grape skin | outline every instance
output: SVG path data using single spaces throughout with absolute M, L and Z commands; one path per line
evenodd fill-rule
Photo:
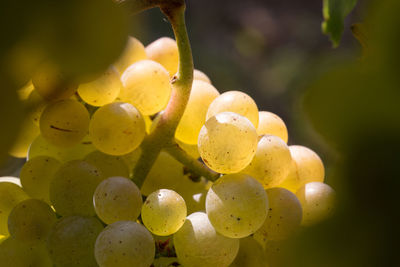
M 257 128 L 257 132 L 259 136 L 264 135 L 274 135 L 280 137 L 286 144 L 288 141 L 288 132 L 286 126 L 284 122 L 280 117 L 273 113 L 266 111 L 260 111 L 259 114 L 259 123 Z
M 251 237 L 248 237 L 240 239 L 240 245 L 238 253 L 234 261 L 229 267 L 268 267 L 268 264 L 266 262 L 266 257 L 262 247 Z
M 142 43 L 137 39 L 133 37 L 129 36 L 124 50 L 122 54 L 119 58 L 114 64 L 115 68 L 116 67 L 120 74 L 121 74 L 132 64 L 138 61 L 147 59 L 147 57 L 145 49 Z
M 194 69 L 193 78 L 195 80 L 200 80 L 208 83 L 211 84 L 211 81 L 209 77 L 203 72 L 197 69 Z
M 130 174 L 129 168 L 125 160 L 120 156 L 114 156 L 105 154 L 97 150 L 87 155 L 84 159 L 84 161 L 88 162 L 96 167 L 102 172 L 104 177 L 120 176 L 125 177 L 129 177 L 129 172 Z
M 176 41 L 168 37 L 161 37 L 150 44 L 145 48 L 148 58 L 157 62 L 164 66 L 164 67 L 169 73 L 171 77 L 177 72 L 178 68 L 179 58 L 179 54 L 177 45 Z

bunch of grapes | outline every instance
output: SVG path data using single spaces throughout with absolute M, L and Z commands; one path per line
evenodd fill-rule
M 145 47 L 137 39 L 130 37 L 122 56 L 97 79 L 78 85 L 70 82 L 50 66 L 44 66 L 32 77 L 32 81 L 19 91 L 19 97 L 26 109 L 27 116 L 10 154 L 16 157 L 27 158 L 18 178 L 0 177 L 0 262 L 5 266 L 99 266 L 103 267 L 136 266 L 268 266 L 268 251 L 274 242 L 290 238 L 300 227 L 315 224 L 331 215 L 334 207 L 334 191 L 324 182 L 324 166 L 317 154 L 308 148 L 295 145 L 287 146 L 288 132 L 284 123 L 275 113 L 259 111 L 255 102 L 249 95 L 238 91 L 230 91 L 220 94 L 203 71 L 196 70 L 187 106 L 175 132 L 175 147 L 181 155 L 201 163 L 216 178 L 213 182 L 198 174 L 166 150 L 161 151 L 144 182 L 138 186 L 132 179 L 135 166 L 142 152 L 141 144 L 145 137 L 151 133 L 168 103 L 172 93 L 171 81 L 178 68 L 179 53 L 176 42 L 168 37 L 161 38 Z

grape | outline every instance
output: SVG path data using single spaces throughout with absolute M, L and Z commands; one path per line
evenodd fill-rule
M 288 175 L 292 160 L 289 149 L 285 142 L 280 138 L 272 135 L 262 136 L 258 143 L 257 150 L 251 162 L 242 172 L 250 175 L 255 178 L 266 188 L 270 188 L 276 186 L 284 180 Z
M 16 136 L 16 140 L 13 145 L 9 151 L 9 154 L 17 158 L 25 158 L 27 155 L 29 147 L 32 142 L 40 133 L 40 131 L 37 125 L 35 125 L 33 121 L 29 119 L 25 119 L 22 123 L 20 128 Z
M 41 115 L 46 107 L 47 102 L 39 94 L 36 90 L 33 90 L 29 95 L 27 99 L 23 102 L 28 111 L 28 117 L 35 125 L 39 126 L 40 118 Z
M 267 216 L 269 204 L 267 195 L 262 185 L 253 178 L 243 174 L 231 174 L 220 177 L 209 190 L 206 199 L 206 212 L 214 228 L 222 235 L 232 238 L 240 238 L 248 236 L 258 230 L 264 222 Z
M 297 196 L 302 206 L 303 210 L 303 216 L 302 225 L 309 226 L 320 222 L 331 216 L 333 214 L 335 203 L 335 192 L 329 185 L 319 182 L 311 182 L 304 185 L 296 192 L 296 196 Z
M 178 259 L 175 257 L 160 257 L 153 260 L 152 266 L 157 267 L 165 267 L 180 266 L 175 264 L 178 264 Z
M 54 265 L 60 267 L 80 267 L 97 266 L 94 255 L 94 248 L 97 237 L 103 229 L 103 226 L 99 220 L 93 217 L 71 216 L 61 218 L 53 227 L 47 241 L 47 247 Z
M 30 95 L 34 90 L 34 87 L 31 80 L 24 85 L 24 86 L 17 90 L 18 97 L 21 101 L 26 100 L 27 100 Z
M 57 220 L 56 215 L 53 211 L 48 204 L 40 200 L 34 199 L 28 199 L 21 202 L 14 207 L 11 212 L 8 219 L 8 224 L 9 232 L 11 236 L 22 241 L 41 241 L 46 240 L 52 226 Z
M 142 43 L 137 39 L 133 37 L 129 37 L 126 44 L 125 48 L 122 54 L 119 58 L 114 64 L 117 69 L 121 75 L 131 64 L 132 64 L 138 61 L 147 59 L 147 57 L 145 49 Z
M 185 143 L 190 144 L 197 144 L 198 138 L 199 133 L 206 120 L 206 116 L 208 108 L 210 104 L 219 94 L 217 90 L 210 84 L 202 81 L 194 80 L 192 86 L 190 97 L 183 115 L 179 123 L 175 133 L 175 138 Z
M 129 177 L 129 169 L 125 161 L 122 157 L 109 155 L 96 150 L 87 155 L 84 159 L 87 162 L 98 168 L 102 173 L 104 177 L 120 176 L 125 177 Z
M 105 178 L 97 168 L 87 162 L 79 160 L 75 160 L 63 164 L 55 174 L 50 184 L 50 200 L 57 212 L 59 214 L 63 216 L 77 215 L 94 216 L 95 212 L 93 205 L 93 195 L 98 184 Z
M 84 137 L 82 141 L 78 144 L 71 147 L 65 148 L 58 147 L 51 144 L 44 139 L 42 135 L 39 135 L 32 143 L 28 151 L 27 159 L 29 160 L 34 158 L 38 156 L 46 156 L 55 158 L 61 162 L 65 162 L 73 160 L 82 159 L 91 152 L 95 150 L 95 148 L 90 140 L 88 135 Z
M 156 40 L 150 44 L 145 48 L 148 58 L 157 62 L 161 64 L 168 71 L 170 76 L 174 76 L 178 69 L 179 57 L 178 47 L 177 46 L 176 41 L 168 37 L 163 37 Z
M 93 81 L 79 85 L 78 92 L 83 101 L 93 106 L 102 106 L 110 103 L 116 99 L 120 92 L 121 84 L 118 71 L 114 66 L 110 66 L 100 77 Z
M 122 101 L 130 103 L 136 107 L 143 115 L 152 115 L 162 110 L 167 105 L 171 92 L 171 87 L 168 73 L 163 66 L 156 62 L 149 60 L 143 60 L 135 63 L 128 67 L 121 76 L 122 86 L 119 98 Z
M 133 171 L 133 169 L 135 166 L 141 155 L 142 150 L 140 146 L 138 148 L 131 152 L 127 154 L 121 156 L 121 157 L 129 169 L 130 175 L 132 175 Z M 147 178 L 146 179 L 147 181 Z
M 293 159 L 289 168 L 289 172 L 287 176 L 278 186 L 279 187 L 284 188 L 292 192 L 292 193 L 296 193 L 296 192 L 298 188 L 298 184 L 300 183 L 299 179 L 299 175 L 298 175 L 296 162 Z
M 123 267 L 127 266 L 144 267 L 150 266 L 153 261 L 155 254 L 155 246 L 153 237 L 145 227 L 133 221 L 119 221 L 107 226 L 99 235 L 96 241 L 95 248 L 95 256 L 97 262 L 100 267 Z
M 3 176 L 1 177 L 0 178 L 0 183 L 5 182 L 7 182 L 15 184 L 19 186 L 20 188 L 21 186 L 21 182 L 19 178 L 18 177 L 8 176 Z
M 266 262 L 266 257 L 262 247 L 251 237 L 247 237 L 240 240 L 240 245 L 238 253 L 233 263 L 228 266 L 233 267 L 267 267 L 268 265 Z
M 100 183 L 96 189 L 93 198 L 94 207 L 97 214 L 101 220 L 107 224 L 111 224 L 117 221 L 126 220 L 130 220 L 135 221 L 139 216 L 142 206 L 142 199 L 139 188 L 129 179 L 122 177 L 110 177 Z
M 293 253 L 289 250 L 290 248 L 286 242 L 281 240 L 282 241 L 269 241 L 265 243 L 263 243 L 264 249 L 269 266 L 274 267 L 282 267 L 291 266 L 284 262 L 287 261 L 287 258 L 291 257 Z
M 179 147 L 180 148 L 185 151 L 188 155 L 196 159 L 200 158 L 200 155 L 198 149 L 197 141 L 196 140 L 196 144 L 187 144 L 178 140 L 175 140 Z
M 280 117 L 273 113 L 265 111 L 260 111 L 259 114 L 259 123 L 257 128 L 257 132 L 259 136 L 262 135 L 272 135 L 280 137 L 286 144 L 288 140 L 288 132 L 286 126 L 284 122 Z
M 282 240 L 287 239 L 297 230 L 301 223 L 302 217 L 302 208 L 300 203 L 295 194 L 283 188 L 271 188 L 266 190 L 269 202 L 269 210 L 268 215 L 264 223 L 258 231 L 254 234 L 254 238 L 261 243 L 271 240 Z
M 239 239 L 232 239 L 224 236 L 218 233 L 211 224 L 207 215 L 202 212 L 197 212 L 188 216 L 184 224 L 177 233 L 174 234 L 174 243 L 177 256 L 181 264 L 186 267 L 193 267 L 214 266 L 225 267 L 232 263 L 239 249 Z
M 1 195 L 0 202 L 0 235 L 8 236 L 8 217 L 12 209 L 19 203 L 24 200 L 29 198 L 27 194 L 22 190 L 22 188 L 14 183 L 9 182 L 5 182 L 1 181 L 0 184 L 0 197 Z
M 173 188 L 173 190 L 180 194 L 184 198 L 187 208 L 187 213 L 190 214 L 194 212 L 201 211 L 205 211 L 205 201 L 208 189 L 211 187 L 212 182 L 208 182 L 203 178 L 198 182 L 192 181 L 189 177 L 185 175 Z
M 95 147 L 104 153 L 112 155 L 123 155 L 133 151 L 140 145 L 145 135 L 145 124 L 142 116 L 136 108 L 128 103 L 116 102 L 104 106 L 98 109 L 94 114 L 90 122 L 89 133 Z
M 70 147 L 79 143 L 84 138 L 87 133 L 90 117 L 89 119 L 89 114 L 85 107 L 80 103 L 74 100 L 61 100 L 48 105 L 43 112 L 40 118 L 40 131 L 43 137 L 49 142 L 57 146 L 64 147 Z
M 211 80 L 210 79 L 206 74 L 199 70 L 195 69 L 194 70 L 193 76 L 194 80 L 200 80 L 208 83 L 211 84 Z
M 245 93 L 238 91 L 229 91 L 222 94 L 215 99 L 210 105 L 207 112 L 206 118 L 207 120 L 213 116 L 219 113 L 228 111 L 229 112 L 233 112 L 243 116 L 250 120 L 254 127 L 258 128 L 259 119 L 259 115 L 257 106 L 253 99 Z
M 256 130 L 249 120 L 242 116 L 231 112 L 224 112 L 216 115 L 207 120 L 199 133 L 198 146 L 201 157 L 207 166 L 213 170 L 220 173 L 235 173 L 240 171 L 246 167 L 251 161 L 257 149 L 257 135 Z
M 166 236 L 171 235 L 178 231 L 185 221 L 187 210 L 185 200 L 179 194 L 172 190 L 164 189 L 160 189 L 150 194 L 147 198 L 142 208 L 141 217 L 144 225 L 154 234 L 161 236 Z

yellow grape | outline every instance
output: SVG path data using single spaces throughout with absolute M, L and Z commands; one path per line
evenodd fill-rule
M 260 243 L 266 242 L 270 240 L 281 240 L 288 239 L 300 226 L 302 219 L 302 208 L 300 203 L 295 194 L 283 188 L 275 187 L 277 188 L 271 188 L 266 190 L 269 202 L 269 210 L 268 215 L 264 223 L 258 231 L 254 234 L 254 238 Z
M 234 239 L 223 236 L 216 231 L 209 220 L 207 214 L 200 212 L 195 212 L 188 216 L 184 224 L 177 233 L 174 234 L 174 239 L 173 239 L 178 260 L 184 267 L 196 267 L 211 266 L 226 267 L 230 265 L 236 256 L 239 249 L 239 239 Z
M 142 197 L 139 188 L 130 180 L 128 178 L 115 176 L 108 178 L 100 183 L 95 190 L 93 197 L 93 202 L 96 213 L 101 220 L 107 224 L 111 224 L 118 221 L 127 220 L 135 221 L 139 216 L 142 206 Z
M 296 193 L 296 192 L 298 188 L 298 184 L 300 183 L 297 169 L 297 165 L 295 161 L 293 159 L 289 168 L 289 172 L 287 176 L 278 186 L 279 187 L 284 188 L 292 192 L 292 193 Z
M 50 184 L 50 199 L 57 213 L 63 216 L 77 215 L 94 216 L 95 212 L 93 205 L 93 195 L 97 186 L 99 185 L 104 178 L 101 172 L 94 166 L 84 161 L 78 160 L 74 160 L 63 164 L 55 174 Z
M 130 172 L 129 168 L 124 159 L 120 156 L 114 156 L 105 154 L 97 150 L 87 155 L 84 159 L 84 161 L 88 162 L 98 168 L 102 173 L 104 177 L 120 176 L 125 177 L 129 177 Z
M 28 199 L 21 202 L 13 208 L 9 216 L 8 221 L 9 232 L 11 236 L 22 241 L 45 241 L 47 238 L 52 226 L 57 220 L 56 215 L 49 205 L 41 200 L 35 199 Z
M 162 65 L 154 61 L 148 60 L 143 60 L 135 63 L 128 67 L 122 75 L 121 78 L 122 85 L 119 97 L 120 100 L 131 104 L 137 108 L 143 115 L 152 115 L 164 109 L 168 102 L 171 92 L 171 85 L 170 85 L 168 73 Z
M 206 212 L 214 228 L 222 235 L 232 238 L 242 238 L 250 235 L 257 231 L 263 224 L 267 216 L 269 206 L 268 201 L 268 197 L 264 189 L 260 183 L 252 177 L 242 174 L 231 174 L 220 177 L 209 190 L 206 199 Z
M 216 115 L 207 120 L 199 133 L 198 146 L 201 157 L 207 166 L 213 170 L 220 173 L 235 173 L 244 169 L 251 161 L 256 152 L 257 146 L 257 135 L 256 130 L 251 122 L 246 118 L 233 112 L 224 112 Z
M 201 179 L 197 182 L 192 181 L 186 174 L 174 187 L 173 190 L 180 194 L 184 198 L 187 208 L 187 213 L 190 214 L 194 212 L 201 211 L 205 211 L 205 203 L 207 192 L 211 183 L 206 181 L 205 179 Z
M 145 48 L 148 58 L 159 63 L 164 66 L 164 67 L 169 73 L 171 77 L 176 73 L 178 69 L 179 57 L 178 47 L 177 46 L 176 41 L 168 37 L 163 37 L 156 40 L 150 44 Z
M 23 166 L 21 170 L 20 177 L 21 183 L 23 188 L 31 197 L 42 200 L 50 204 L 50 200 L 49 193 L 50 183 L 54 175 L 61 165 L 59 161 L 54 158 L 46 156 L 38 156 L 27 161 Z
M 194 78 L 194 80 L 200 80 L 208 83 L 211 84 L 211 80 L 210 79 L 206 74 L 199 70 L 198 69 L 194 69 L 194 74 L 193 72 Z
M 143 223 L 149 231 L 158 236 L 165 236 L 172 235 L 180 229 L 185 221 L 187 214 L 187 210 L 185 200 L 179 194 L 172 190 L 164 189 L 160 189 L 147 196 L 146 200 L 142 207 L 141 216 Z
M 309 226 L 320 222 L 330 217 L 333 213 L 335 206 L 335 198 L 336 200 L 335 192 L 329 185 L 319 182 L 311 182 L 304 185 L 296 192 L 296 196 L 297 196 L 302 206 L 303 210 L 303 216 L 302 225 Z
M 133 171 L 133 169 L 138 161 L 142 151 L 140 145 L 138 148 L 131 152 L 127 154 L 121 156 L 125 163 L 128 167 L 130 176 L 129 177 L 132 175 Z M 147 181 L 147 178 L 146 179 Z
M 33 90 L 29 95 L 27 99 L 23 102 L 25 107 L 28 111 L 28 117 L 35 125 L 39 126 L 40 118 L 41 114 L 42 114 L 44 109 L 45 109 L 48 102 L 41 96 L 40 96 L 36 90 Z
M 155 254 L 155 246 L 153 237 L 145 227 L 133 221 L 118 221 L 106 227 L 99 235 L 95 244 L 95 256 L 97 263 L 100 267 L 123 267 L 127 266 L 144 267 L 149 267 L 153 261 Z
M 19 130 L 16 135 L 18 137 L 9 151 L 9 154 L 14 157 L 19 158 L 26 158 L 26 157 L 28 153 L 29 147 L 33 141 L 40 133 L 39 127 L 31 120 L 29 119 L 25 119 L 22 123 Z
M 247 237 L 240 240 L 240 245 L 238 253 L 233 263 L 228 266 L 233 267 L 268 267 L 268 264 L 266 262 L 266 257 L 262 247 L 252 237 Z
M 94 113 L 90 122 L 89 134 L 95 147 L 104 153 L 112 155 L 123 155 L 133 151 L 140 145 L 145 135 L 145 123 L 143 118 L 139 111 L 135 107 L 128 103 L 118 102 L 114 102 L 100 108 Z
M 175 138 L 187 144 L 197 144 L 198 138 L 199 133 L 206 120 L 206 116 L 208 108 L 212 101 L 219 96 L 219 93 L 215 87 L 210 84 L 203 81 L 194 80 L 192 86 L 190 97 L 183 115 L 179 123 L 175 133 Z
M 89 125 L 89 114 L 85 106 L 77 101 L 68 99 L 55 102 L 48 105 L 43 112 L 40 118 L 40 131 L 43 137 L 49 142 L 57 146 L 64 147 L 70 147 L 79 143 L 84 138 L 87 133 Z
M 196 159 L 200 158 L 200 155 L 198 149 L 198 145 L 196 144 L 187 144 L 178 140 L 175 140 L 178 145 L 180 149 L 184 150 L 188 155 Z
M 256 152 L 251 162 L 242 172 L 252 176 L 260 182 L 265 188 L 269 188 L 277 186 L 280 183 L 287 177 L 292 160 L 289 149 L 285 142 L 279 137 L 271 135 L 264 135 L 259 139 Z
M 259 123 L 257 128 L 257 132 L 259 136 L 262 135 L 272 135 L 280 137 L 286 144 L 288 141 L 288 132 L 286 126 L 284 122 L 280 117 L 273 113 L 265 111 L 260 111 L 259 114 Z
M 17 90 L 18 97 L 21 101 L 26 100 L 27 100 L 30 94 L 34 91 L 34 87 L 31 80 L 27 83 L 21 88 Z
M 233 112 L 245 117 L 250 120 L 254 127 L 256 128 L 258 127 L 259 119 L 258 107 L 252 98 L 248 95 L 242 92 L 238 91 L 229 91 L 222 94 L 215 99 L 210 105 L 207 112 L 206 118 L 207 120 L 213 116 L 219 113 L 224 112 Z
M 125 48 L 122 54 L 119 58 L 114 64 L 115 68 L 116 67 L 120 74 L 121 74 L 132 64 L 138 61 L 147 59 L 147 57 L 145 49 L 143 45 L 139 40 L 135 38 L 130 36 L 127 41 Z

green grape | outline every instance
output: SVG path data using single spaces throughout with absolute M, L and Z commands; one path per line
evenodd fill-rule
M 144 138 L 145 134 L 145 124 L 142 116 L 138 110 L 135 107 L 128 103 L 116 102 L 104 106 L 98 109 L 94 114 L 90 122 L 89 134 L 95 147 L 104 153 L 112 155 L 123 155 L 133 151 L 138 147 Z
M 78 93 L 82 100 L 89 104 L 93 106 L 102 106 L 110 103 L 114 101 L 120 93 L 121 83 L 117 69 L 113 66 L 110 66 L 102 75 L 95 80 L 88 83 L 81 84 L 78 89 Z
M 91 141 L 88 135 L 84 137 L 82 141 L 78 144 L 74 146 L 66 148 L 62 148 L 51 144 L 41 135 L 39 135 L 32 143 L 28 151 L 27 159 L 30 160 L 36 157 L 41 156 L 46 156 L 55 158 L 61 162 L 65 162 L 73 160 L 83 159 L 89 153 L 96 150 Z
M 160 111 L 165 108 L 170 97 L 171 91 L 170 79 L 168 73 L 163 66 L 156 62 L 149 60 L 143 60 L 135 63 L 128 67 L 121 76 L 122 86 L 119 98 L 122 101 L 130 103 L 136 107 L 143 115 L 152 115 Z
M 200 155 L 198 149 L 197 142 L 196 140 L 196 144 L 187 144 L 178 140 L 175 140 L 179 147 L 183 150 L 190 156 L 196 159 L 200 158 Z
M 22 188 L 14 183 L 2 181 L 0 183 L 0 235 L 9 236 L 8 227 L 8 217 L 12 209 L 19 203 L 24 200 L 29 198 L 27 194 L 22 190 Z
M 88 130 L 90 117 L 88 111 L 82 104 L 77 101 L 68 99 L 55 102 L 48 105 L 43 112 L 40 118 L 40 131 L 42 135 L 48 142 L 61 147 L 70 147 L 79 143 L 85 136 Z
M 103 230 L 103 226 L 99 220 L 93 217 L 72 216 L 61 218 L 53 227 L 47 241 L 47 247 L 54 265 L 58 267 L 80 267 L 97 266 L 94 254 L 94 250 L 96 239 L 99 234 Z
M 143 223 L 154 235 L 165 236 L 171 235 L 178 231 L 185 221 L 187 214 L 187 210 L 185 200 L 179 194 L 172 190 L 164 189 L 160 189 L 150 194 L 143 205 L 141 213 L 141 216 Z
M 283 240 L 279 241 L 269 241 L 265 243 L 263 243 L 264 249 L 264 250 L 268 264 L 272 267 L 285 267 L 289 265 L 285 263 L 285 262 L 287 258 L 291 256 L 294 253 L 289 253 L 291 252 L 288 247 L 287 243 L 285 241 L 287 240 Z
M 95 211 L 93 205 L 93 195 L 96 188 L 105 177 L 102 174 L 96 167 L 84 161 L 78 160 L 74 160 L 63 164 L 54 175 L 54 177 L 50 184 L 50 200 L 58 214 L 65 216 L 76 215 L 95 216 Z
M 180 266 L 175 264 L 178 264 L 178 259 L 175 257 L 160 257 L 153 260 L 152 266 L 157 267 L 165 267 Z
M 127 41 L 125 48 L 122 54 L 119 58 L 114 64 L 117 69 L 121 75 L 131 64 L 132 64 L 138 61 L 147 59 L 147 57 L 145 49 L 143 45 L 139 40 L 135 38 L 130 36 Z
M 155 246 L 153 237 L 145 227 L 133 221 L 119 221 L 107 226 L 99 235 L 96 241 L 95 248 L 95 255 L 97 263 L 101 267 L 123 267 L 127 266 L 144 267 L 150 266 L 153 261 L 155 254 Z
M 22 101 L 27 100 L 30 95 L 34 90 L 34 87 L 31 80 L 24 85 L 24 86 L 17 90 L 18 98 Z
M 199 70 L 195 69 L 194 70 L 193 76 L 194 80 L 200 80 L 208 83 L 211 84 L 211 80 L 210 79 L 206 74 Z
M 133 172 L 133 168 L 134 168 L 141 155 L 141 151 L 142 152 L 140 145 L 138 148 L 131 152 L 127 154 L 121 156 L 126 165 L 128 166 L 130 175 L 130 178 Z M 147 178 L 146 179 L 147 181 Z
M 1 177 L 0 178 L 0 183 L 5 182 L 13 183 L 19 186 L 20 187 L 22 187 L 20 179 L 18 177 L 8 176 L 3 176 Z
M 335 205 L 335 198 L 336 200 L 335 192 L 329 185 L 319 182 L 311 182 L 304 185 L 296 192 L 296 196 L 297 196 L 302 206 L 303 212 L 303 218 L 301 224 L 305 226 L 313 225 L 322 221 L 330 217 L 333 213 Z
M 288 141 L 288 132 L 286 126 L 284 122 L 280 117 L 273 113 L 265 111 L 260 111 L 259 114 L 259 123 L 257 128 L 257 132 L 259 136 L 264 135 L 272 135 L 280 137 L 286 144 Z
M 128 166 L 123 158 L 119 156 L 114 156 L 105 154 L 97 150 L 87 155 L 84 160 L 90 163 L 99 169 L 102 173 L 104 177 L 120 176 L 125 177 L 129 177 L 129 170 Z
M 206 120 L 206 116 L 208 108 L 212 101 L 217 98 L 219 94 L 217 90 L 210 84 L 203 81 L 194 80 L 192 86 L 190 97 L 183 115 L 179 123 L 175 133 L 175 138 L 185 143 L 190 144 L 197 144 L 198 138 L 199 133 Z
M 224 112 L 216 115 L 207 120 L 199 133 L 198 146 L 201 157 L 207 166 L 213 170 L 220 173 L 235 173 L 240 171 L 246 167 L 251 161 L 256 152 L 257 146 L 257 135 L 256 130 L 251 122 L 243 116 L 230 112 Z
M 292 160 L 291 154 L 287 145 L 281 138 L 271 135 L 264 135 L 259 140 L 256 152 L 251 162 L 242 172 L 250 175 L 255 178 L 266 188 L 276 187 L 280 183 L 288 176 Z
M 42 114 L 44 109 L 46 108 L 47 102 L 36 90 L 33 90 L 29 95 L 27 99 L 24 101 L 24 105 L 28 111 L 28 117 L 35 125 L 39 126 L 40 118 L 41 114 Z
M 39 199 L 44 201 L 50 204 L 49 190 L 51 181 L 54 175 L 61 165 L 59 161 L 54 158 L 46 156 L 39 156 L 34 158 L 27 161 L 23 166 L 21 170 L 20 177 L 21 183 L 23 188 L 31 197 Z
M 22 241 L 42 241 L 46 240 L 52 226 L 57 220 L 56 215 L 53 211 L 48 204 L 40 200 L 34 199 L 28 199 L 21 202 L 14 207 L 9 216 L 8 221 L 8 226 L 10 235 L 15 238 Z
M 206 118 L 207 120 L 212 117 L 219 113 L 224 112 L 233 112 L 243 116 L 250 120 L 250 121 L 256 129 L 259 122 L 259 114 L 257 106 L 253 99 L 245 93 L 238 91 L 229 91 L 222 94 L 215 99 L 210 105 L 207 112 Z
M 258 231 L 254 234 L 254 238 L 260 243 L 269 241 L 270 240 L 281 240 L 288 239 L 300 226 L 302 219 L 302 208 L 300 203 L 295 194 L 283 188 L 271 188 L 266 190 L 269 202 L 269 210 L 268 215 L 264 223 Z
M 129 179 L 122 177 L 110 177 L 100 183 L 95 190 L 93 198 L 93 202 L 96 213 L 101 220 L 107 224 L 111 224 L 118 221 L 125 220 L 130 220 L 135 221 L 139 216 L 142 206 L 142 199 L 139 188 Z
M 293 159 L 289 168 L 289 172 L 287 176 L 277 187 L 285 188 L 295 194 L 298 188 L 298 184 L 300 184 L 299 177 L 297 169 L 297 165 L 295 161 Z
M 203 178 L 198 182 L 192 181 L 189 177 L 185 175 L 181 180 L 180 178 L 178 183 L 173 187 L 174 192 L 175 191 L 183 197 L 185 201 L 187 208 L 187 213 L 190 214 L 194 212 L 201 211 L 205 211 L 205 201 L 208 190 L 212 183 L 208 181 Z
M 26 158 L 28 151 L 29 147 L 34 139 L 40 134 L 40 132 L 39 128 L 33 121 L 29 119 L 25 119 L 22 123 L 20 128 L 16 135 L 16 139 L 13 145 L 9 151 L 9 154 L 14 157 L 19 158 Z
M 174 243 L 177 256 L 179 261 L 184 267 L 189 267 L 217 266 L 222 267 L 229 266 L 233 261 L 236 256 L 239 249 L 239 239 L 232 239 L 224 236 L 216 232 L 216 231 L 210 222 L 207 214 L 199 211 L 188 216 L 184 224 L 177 233 L 174 234 Z
M 261 184 L 252 177 L 242 174 L 230 174 L 221 177 L 215 182 L 209 190 L 206 199 L 206 212 L 214 228 L 222 235 L 232 238 L 242 238 L 254 233 L 262 226 L 267 216 L 269 206 L 267 194 Z
M 267 267 L 268 265 L 266 262 L 266 257 L 262 247 L 251 237 L 247 237 L 240 240 L 240 245 L 238 253 L 233 263 L 228 266 L 233 267 Z
M 164 67 L 169 73 L 171 77 L 176 73 L 178 69 L 179 57 L 178 47 L 177 46 L 176 41 L 168 37 L 163 37 L 156 40 L 147 46 L 146 46 L 145 50 L 148 58 L 159 63 L 164 66 Z
M 0 262 L 1 266 L 8 267 L 54 267 L 50 257 L 45 245 L 43 242 L 26 242 L 15 239 L 11 237 L 0 243 Z

